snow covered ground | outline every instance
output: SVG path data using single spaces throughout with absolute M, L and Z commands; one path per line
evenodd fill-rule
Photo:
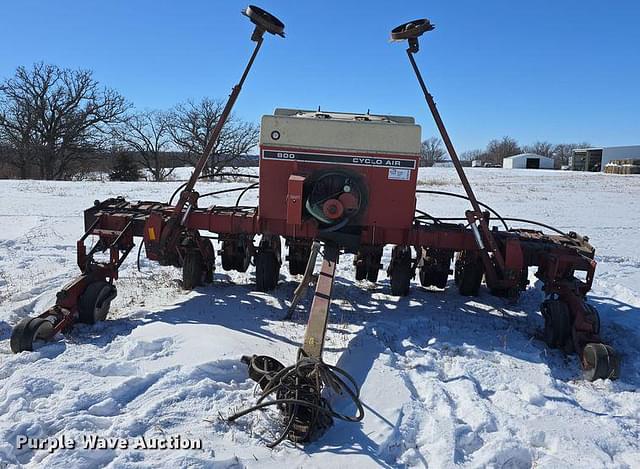
M 361 386 L 367 415 L 361 424 L 336 423 L 319 441 L 299 449 L 287 443 L 271 451 L 264 445 L 274 428 L 256 412 L 231 425 L 223 417 L 253 402 L 254 385 L 239 360 L 242 354 L 269 354 L 290 365 L 304 333 L 305 315 L 282 321 L 296 282 L 283 267 L 279 288 L 273 295 L 252 292 L 253 274 L 228 273 L 218 268 L 213 285 L 186 293 L 179 288 L 180 272 L 144 261 L 138 274 L 133 254 L 123 267 L 109 321 L 92 326 L 77 326 L 71 333 L 33 353 L 11 354 L 9 347 L 10 328 L 22 318 L 40 312 L 53 303 L 56 291 L 77 274 L 75 242 L 82 232 L 82 212 L 93 200 L 124 194 L 128 199 L 166 200 L 178 183 L 132 183 L 0 181 L 0 464 L 33 467 L 414 467 L 640 467 L 640 218 L 638 177 L 551 171 L 484 169 L 467 169 L 479 198 L 503 214 L 530 218 L 591 236 L 599 264 L 590 300 L 601 312 L 604 336 L 622 355 L 622 378 L 618 381 L 582 382 L 577 358 L 547 348 L 537 337 L 543 322 L 538 309 L 544 296 L 530 271 L 531 285 L 516 306 L 482 291 L 478 299 L 461 298 L 453 286 L 444 291 L 428 291 L 414 283 L 409 298 L 392 298 L 384 272 L 378 285 L 355 281 L 349 256 L 342 257 L 331 313 L 325 359 L 348 370 Z M 202 439 L 201 450 L 83 449 L 82 435 L 128 438 L 180 435 L 183 439 Z M 421 170 L 421 187 L 461 192 L 453 169 L 440 168 Z M 53 451 L 17 448 L 18 436 L 77 439 L 78 448 Z M 437 216 L 462 215 L 465 202 L 434 196 L 420 196 L 419 207 Z

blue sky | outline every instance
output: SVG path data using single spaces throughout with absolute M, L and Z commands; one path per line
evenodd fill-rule
M 417 59 L 459 152 L 484 146 L 489 139 L 509 134 L 523 144 L 545 139 L 554 142 L 587 141 L 595 145 L 640 144 L 640 2 L 633 0 L 619 1 L 568 0 L 508 1 L 504 0 L 414 1 L 326 1 L 264 0 L 257 4 L 279 16 L 286 24 L 287 39 L 268 37 L 236 106 L 236 115 L 253 121 L 277 107 L 321 108 L 330 110 L 413 115 L 422 126 L 424 138 L 436 132 L 401 45 L 388 42 L 390 28 L 411 19 L 429 17 L 437 29 L 423 38 Z M 17 66 L 43 61 L 67 67 L 93 69 L 99 82 L 119 90 L 140 109 L 165 109 L 181 101 L 203 97 L 227 97 L 252 49 L 250 23 L 239 13 L 246 1 L 86 0 L 5 0 L 0 35 L 0 78 L 9 77 Z

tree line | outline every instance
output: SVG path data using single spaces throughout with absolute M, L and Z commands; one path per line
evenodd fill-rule
M 19 66 L 14 75 L 0 82 L 0 174 L 23 178 L 56 179 L 70 179 L 95 168 L 110 168 L 115 165 L 112 174 L 123 171 L 130 180 L 143 167 L 152 180 L 161 181 L 170 176 L 176 167 L 195 164 L 222 113 L 224 101 L 207 97 L 178 104 L 167 110 L 138 110 L 116 90 L 101 85 L 90 70 L 73 70 L 38 62 L 30 68 Z M 232 115 L 225 125 L 205 171 L 212 176 L 231 165 L 257 145 L 259 133 L 258 125 Z
M 556 167 L 559 168 L 564 165 L 568 165 L 574 149 L 579 148 L 587 148 L 591 146 L 588 142 L 572 143 L 563 143 L 555 144 L 545 141 L 538 141 L 529 145 L 521 145 L 512 137 L 506 136 L 500 139 L 494 139 L 489 142 L 485 149 L 477 149 L 463 152 L 459 155 L 460 159 L 469 161 L 478 160 L 489 164 L 502 166 L 503 159 L 512 156 L 524 153 L 532 153 L 551 158 L 555 160 Z M 435 163 L 450 160 L 441 138 L 431 137 L 422 142 L 421 161 L 421 166 L 431 166 Z
M 14 75 L 0 82 L 0 177 L 55 179 L 70 179 L 84 172 L 111 170 L 113 178 L 133 180 L 140 177 L 140 168 L 144 168 L 151 180 L 160 181 L 167 179 L 178 166 L 193 166 L 202 152 L 224 108 L 224 101 L 207 97 L 178 104 L 167 110 L 137 110 L 116 90 L 101 85 L 90 70 L 73 70 L 38 62 L 30 68 L 19 66 Z M 573 148 L 590 146 L 586 142 L 553 144 L 544 140 L 522 146 L 512 137 L 490 140 L 485 149 L 468 150 L 459 156 L 464 160 L 480 160 L 484 163 L 500 165 L 505 157 L 530 152 L 554 158 L 558 167 L 568 164 Z M 233 164 L 257 145 L 259 133 L 259 126 L 232 115 L 225 125 L 204 173 L 212 176 Z M 421 166 L 427 166 L 449 159 L 442 141 L 435 136 L 422 141 Z

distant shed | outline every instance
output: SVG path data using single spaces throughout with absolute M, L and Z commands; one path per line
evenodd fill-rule
M 551 158 L 531 153 L 525 153 L 521 154 L 508 157 L 503 159 L 503 168 L 514 169 L 555 169 L 555 161 Z
M 632 145 L 630 146 L 603 147 L 574 149 L 570 164 L 572 170 L 577 171 L 604 171 L 608 163 L 614 160 L 631 160 L 640 159 L 640 145 Z

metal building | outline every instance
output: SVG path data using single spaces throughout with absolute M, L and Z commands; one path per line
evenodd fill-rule
M 571 169 L 575 171 L 603 171 L 609 161 L 615 160 L 640 159 L 640 145 L 633 145 L 631 146 L 601 147 L 578 149 L 573 149 L 573 155 L 571 159 Z
M 555 161 L 551 158 L 531 153 L 524 153 L 522 154 L 516 155 L 509 157 L 503 159 L 503 168 L 516 169 L 555 169 Z

